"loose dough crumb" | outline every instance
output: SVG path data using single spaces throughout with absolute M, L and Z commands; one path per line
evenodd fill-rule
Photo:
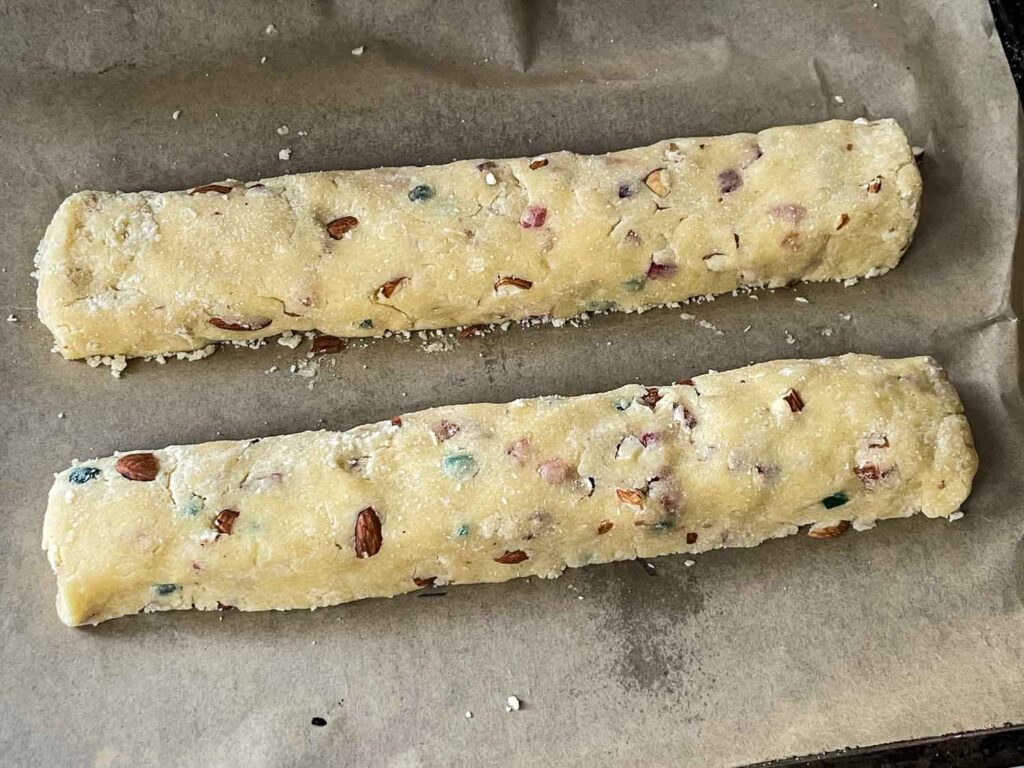
M 446 352 L 454 349 L 454 343 L 449 339 L 443 339 L 445 340 L 435 341 L 421 345 L 421 349 L 425 352 L 429 353 Z
M 217 352 L 218 344 L 210 344 L 199 349 L 188 352 L 180 352 L 176 353 L 176 359 L 192 362 L 207 358 Z
M 292 151 L 291 148 L 284 148 L 278 151 L 278 156 L 279 160 L 286 161 L 290 159 Z
M 296 334 L 290 331 L 286 331 L 278 337 L 277 343 L 282 346 L 292 349 L 296 349 L 302 342 L 304 337 L 300 334 Z
M 120 378 L 127 365 L 126 359 L 124 355 L 116 355 L 112 356 L 91 356 L 86 358 L 86 361 L 89 366 L 95 368 L 105 364 L 111 368 L 111 375 L 115 378 Z
M 320 362 L 318 358 L 314 358 L 309 360 L 303 360 L 298 363 L 291 366 L 290 369 L 294 374 L 300 377 L 311 379 L 319 373 L 320 367 Z
M 709 321 L 701 319 L 697 321 L 697 325 L 705 329 L 710 330 L 716 335 L 724 335 L 724 333 L 711 323 Z

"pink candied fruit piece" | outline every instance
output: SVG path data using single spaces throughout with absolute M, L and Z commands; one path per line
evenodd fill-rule
M 529 205 L 523 212 L 520 218 L 520 225 L 526 229 L 543 227 L 546 221 L 548 211 L 546 207 L 538 205 Z
M 656 432 L 645 432 L 639 438 L 641 443 L 644 447 L 648 447 L 653 444 L 659 443 L 661 440 L 661 435 Z
M 677 266 L 673 264 L 662 264 L 652 261 L 646 273 L 649 280 L 650 279 L 671 278 L 677 271 Z
M 521 437 L 510 443 L 506 450 L 506 454 L 520 464 L 524 463 L 530 451 L 530 440 L 526 437 Z
M 563 459 L 559 458 L 554 458 L 546 461 L 539 466 L 537 470 L 541 477 L 548 483 L 552 485 L 559 485 L 563 484 L 569 480 L 575 475 L 575 468 Z

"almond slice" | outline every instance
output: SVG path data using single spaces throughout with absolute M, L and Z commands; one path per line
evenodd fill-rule
M 212 325 L 222 330 L 239 331 L 253 331 L 262 329 L 268 326 L 272 323 L 272 319 L 265 317 L 243 318 L 231 318 L 211 317 L 208 322 Z
M 318 356 L 328 354 L 335 354 L 346 348 L 346 341 L 333 335 L 321 334 L 315 337 L 311 344 L 311 355 Z
M 409 279 L 406 275 L 387 281 L 376 289 L 376 293 L 378 298 L 382 297 L 388 299 L 390 299 L 394 293 L 403 282 Z
M 219 184 L 208 184 L 192 189 L 189 193 L 190 196 L 212 192 L 222 194 L 227 194 L 232 191 L 232 187 Z
M 644 182 L 647 187 L 656 195 L 663 198 L 668 195 L 670 190 L 666 184 L 663 172 L 665 168 L 659 168 L 652 171 L 645 177 Z
M 504 286 L 510 286 L 524 290 L 529 289 L 533 286 L 533 282 L 527 279 L 514 276 L 499 276 L 494 283 L 494 289 L 495 291 Z
M 515 550 L 513 551 L 506 551 L 494 559 L 496 562 L 504 564 L 518 564 L 528 559 L 528 555 L 522 550 Z
M 784 393 L 783 397 L 792 412 L 801 412 L 804 407 L 804 403 L 801 397 L 797 391 L 791 388 Z
M 620 502 L 643 508 L 645 496 L 644 492 L 638 489 L 628 489 L 616 488 L 616 495 Z
M 657 403 L 661 400 L 663 396 L 658 388 L 646 388 L 645 393 L 638 398 L 638 402 L 646 406 L 652 410 L 654 410 Z
M 808 537 L 819 539 L 827 539 L 836 538 L 842 535 L 850 526 L 850 522 L 846 520 L 826 522 L 819 522 L 812 525 L 807 533 Z
M 124 478 L 134 481 L 152 481 L 157 477 L 159 470 L 159 462 L 153 453 L 135 453 L 122 456 L 116 461 L 115 468 Z
M 343 216 L 330 221 L 326 226 L 326 230 L 330 237 L 335 240 L 339 240 L 343 239 L 344 235 L 358 226 L 359 222 L 357 218 L 353 216 Z
M 231 509 L 223 509 L 217 515 L 213 522 L 214 527 L 220 534 L 231 535 L 234 524 L 240 514 L 238 511 Z
M 382 546 L 382 535 L 381 522 L 375 510 L 371 507 L 366 507 L 358 513 L 354 531 L 354 547 L 357 558 L 368 558 L 377 554 Z

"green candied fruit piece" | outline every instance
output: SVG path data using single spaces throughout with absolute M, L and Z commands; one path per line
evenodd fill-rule
M 590 301 L 585 304 L 585 311 L 592 312 L 601 312 L 613 310 L 616 306 L 615 302 L 599 300 L 600 301 Z
M 183 516 L 192 518 L 197 517 L 204 508 L 206 500 L 199 496 L 192 494 L 188 501 L 182 504 L 179 509 Z
M 363 320 L 359 323 L 359 327 L 363 329 L 372 329 L 374 326 L 373 320 L 369 318 Z
M 474 458 L 469 454 L 454 454 L 445 457 L 442 461 L 442 470 L 446 476 L 456 480 L 465 480 L 473 477 L 479 472 L 479 468 Z
M 638 292 L 644 289 L 646 285 L 647 279 L 645 276 L 637 276 L 626 280 L 623 284 L 624 288 L 629 291 Z
M 418 184 L 409 191 L 408 196 L 409 200 L 415 202 L 427 200 L 434 197 L 435 193 L 432 187 L 426 184 Z
M 162 596 L 169 595 L 177 591 L 179 585 L 172 583 L 161 583 L 154 586 L 155 593 Z
M 462 522 L 455 530 L 455 535 L 460 538 L 464 538 L 468 537 L 470 528 L 468 524 Z
M 620 398 L 614 402 L 614 406 L 617 411 L 624 411 L 628 409 L 631 405 L 633 401 L 631 398 Z
M 839 491 L 821 500 L 821 502 L 826 509 L 831 509 L 842 506 L 848 502 L 849 498 L 845 492 Z
M 664 521 L 660 521 L 656 523 L 652 526 L 652 529 L 657 532 L 664 532 L 672 530 L 674 527 L 673 521 L 666 520 Z
M 84 484 L 98 477 L 101 473 L 100 468 L 89 466 L 80 466 L 72 469 L 68 476 L 68 481 L 73 484 L 78 485 Z

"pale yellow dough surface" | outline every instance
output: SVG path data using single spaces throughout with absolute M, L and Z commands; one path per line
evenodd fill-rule
M 523 576 L 557 577 L 568 566 L 757 544 L 813 524 L 839 532 L 841 519 L 862 530 L 880 519 L 913 515 L 949 516 L 969 495 L 977 460 L 958 396 L 935 361 L 923 357 L 895 360 L 848 354 L 838 359 L 773 361 L 653 390 L 633 384 L 608 393 L 436 408 L 340 433 L 321 431 L 257 440 L 168 447 L 147 460 L 155 479 L 130 480 L 118 473 L 115 456 L 83 463 L 56 476 L 45 518 L 43 543 L 57 576 L 59 617 L 69 625 L 94 623 L 139 611 L 233 606 L 243 610 L 309 608 L 412 591 L 420 585 L 502 581 Z M 379 550 L 365 534 L 371 515 L 380 523 Z M 216 529 L 225 509 L 232 520 L 227 533 Z
M 456 162 L 447 165 L 313 173 L 266 179 L 255 185 L 223 181 L 219 191 L 110 193 L 87 191 L 71 195 L 59 208 L 36 255 L 39 316 L 55 336 L 57 350 L 67 358 L 108 355 L 141 356 L 198 349 L 218 340 L 245 341 L 289 331 L 316 330 L 341 337 L 481 324 L 535 317 L 558 319 L 606 309 L 631 311 L 737 288 L 877 275 L 896 266 L 910 242 L 917 220 L 921 180 L 904 132 L 893 120 L 861 124 L 839 121 L 712 138 L 678 139 L 594 157 L 556 151 L 537 158 Z

